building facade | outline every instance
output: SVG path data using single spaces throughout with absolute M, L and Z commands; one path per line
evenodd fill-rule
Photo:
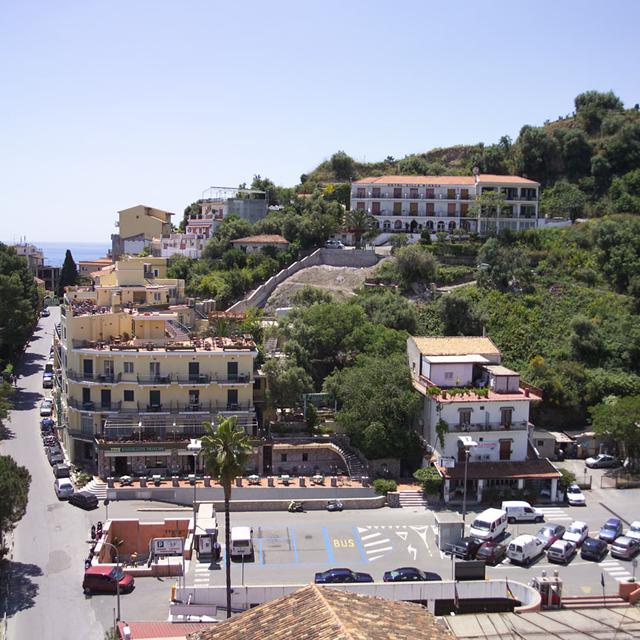
M 464 491 L 465 465 L 467 476 L 467 500 L 481 501 L 486 490 L 509 494 L 528 491 L 555 499 L 559 473 L 549 460 L 540 456 L 533 445 L 533 426 L 529 420 L 530 403 L 541 400 L 541 392 L 520 380 L 519 374 L 501 365 L 501 354 L 491 340 L 485 337 L 409 337 L 407 349 L 413 386 L 425 398 L 419 424 L 419 431 L 430 457 L 436 464 L 444 479 L 444 501 L 459 499 Z
M 255 343 L 249 338 L 197 337 L 208 321 L 200 320 L 199 326 L 187 327 L 188 307 L 184 305 L 184 281 L 166 278 L 166 260 L 157 258 L 129 258 L 116 262 L 114 269 L 97 276 L 93 287 L 67 287 L 54 343 L 56 364 L 60 371 L 56 384 L 58 419 L 71 462 L 94 469 L 101 477 L 129 475 L 176 474 L 194 471 L 194 458 L 187 448 L 190 439 L 204 434 L 203 422 L 217 423 L 222 417 L 236 416 L 240 427 L 252 435 L 256 433 L 256 420 L 253 402 L 254 365 L 257 352 Z
M 43 250 L 30 243 L 24 242 L 8 245 L 13 248 L 18 256 L 24 257 L 26 259 L 28 267 L 33 275 L 37 276 L 39 269 L 44 266 L 44 255 Z
M 203 250 L 209 237 L 202 237 L 188 233 L 173 233 L 158 238 L 154 238 L 152 242 L 152 255 L 165 258 L 169 258 L 173 256 L 178 255 L 194 259 L 200 258 Z
M 153 238 L 171 234 L 173 229 L 171 222 L 172 213 L 144 205 L 138 205 L 118 212 L 118 220 L 116 224 L 119 231 L 111 236 L 112 244 L 111 254 L 115 261 L 124 255 L 137 255 L 146 247 L 150 247 Z
M 351 193 L 351 208 L 365 210 L 373 216 L 381 232 L 419 233 L 425 230 L 435 232 L 451 232 L 459 229 L 484 235 L 489 235 L 508 229 L 516 231 L 538 226 L 539 205 L 539 183 L 517 176 L 478 174 L 471 176 L 388 176 L 366 178 L 353 182 Z M 496 207 L 484 207 L 482 211 L 475 211 L 474 203 L 480 195 L 493 192 L 499 193 L 504 204 Z
M 268 247 L 272 247 L 276 250 L 281 251 L 286 251 L 289 246 L 289 242 L 282 236 L 275 234 L 263 234 L 265 235 L 250 236 L 237 239 L 230 241 L 234 248 L 239 248 L 249 254 L 259 252 Z

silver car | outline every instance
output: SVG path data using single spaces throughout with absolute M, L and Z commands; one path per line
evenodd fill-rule
M 610 546 L 610 556 L 623 559 L 630 559 L 634 557 L 640 549 L 640 541 L 634 539 L 626 536 L 623 536 L 616 539 Z
M 557 540 L 547 549 L 547 558 L 549 562 L 554 562 L 563 564 L 567 564 L 573 557 L 576 553 L 577 546 L 575 543 L 565 540 Z

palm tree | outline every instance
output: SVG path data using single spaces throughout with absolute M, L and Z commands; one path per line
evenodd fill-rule
M 361 239 L 364 237 L 366 238 L 371 236 L 375 233 L 376 227 L 376 220 L 363 209 L 355 209 L 347 212 L 345 219 L 345 226 L 347 230 L 354 234 L 356 248 L 360 248 Z
M 202 439 L 202 452 L 206 470 L 223 486 L 225 507 L 225 540 L 226 552 L 225 557 L 227 605 L 227 617 L 231 617 L 231 581 L 230 536 L 230 515 L 229 510 L 232 485 L 235 478 L 242 474 L 252 449 L 247 435 L 236 427 L 237 417 L 229 417 L 222 420 L 215 431 L 210 423 L 205 423 L 206 434 Z

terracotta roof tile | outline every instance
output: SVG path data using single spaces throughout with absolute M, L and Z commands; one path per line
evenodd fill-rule
M 532 478 L 555 478 L 560 477 L 560 473 L 547 458 L 515 461 L 494 461 L 468 462 L 467 479 Z M 465 465 L 460 464 L 452 468 L 439 468 L 446 479 L 464 479 Z M 508 430 L 504 430 L 505 438 L 508 434 Z
M 395 184 L 418 185 L 426 184 L 445 185 L 476 185 L 476 176 L 453 176 L 447 175 L 431 176 L 386 175 L 378 177 L 367 177 L 356 181 L 352 184 Z M 477 175 L 477 182 L 484 183 L 512 184 L 538 186 L 539 183 L 523 177 L 510 175 L 484 174 Z
M 342 591 L 336 588 L 308 585 L 291 594 L 256 607 L 210 629 L 191 634 L 188 640 L 263 640 L 270 638 L 281 640 L 412 640 L 419 638 L 426 640 L 455 640 L 453 636 L 421 605 L 356 594 L 350 591 Z
M 478 336 L 426 337 L 414 336 L 410 338 L 415 344 L 422 355 L 438 356 L 475 354 L 482 355 L 489 354 L 500 355 L 499 350 L 490 338 Z
M 175 638 L 186 638 L 188 634 L 207 629 L 218 623 L 176 623 L 157 621 L 132 622 L 120 621 L 118 626 L 120 637 L 124 637 L 123 633 L 124 625 L 129 626 L 133 640 L 154 640 L 163 639 L 172 640 Z
M 236 239 L 231 241 L 232 244 L 257 243 L 255 244 L 289 244 L 287 240 L 280 235 L 274 234 L 264 234 L 262 235 L 250 236 Z

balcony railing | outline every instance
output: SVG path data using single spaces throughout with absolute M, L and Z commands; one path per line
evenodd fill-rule
M 201 384 L 217 383 L 222 384 L 240 384 L 252 382 L 250 373 L 239 373 L 237 374 L 212 374 L 195 374 L 174 376 L 174 379 L 180 384 L 194 385 Z
M 465 195 L 461 194 L 430 194 L 418 193 L 416 196 L 409 193 L 404 193 L 400 195 L 385 192 L 375 195 L 371 192 L 360 195 L 352 195 L 352 200 L 366 200 L 370 199 L 377 200 L 389 199 L 402 200 L 456 200 L 471 201 L 475 199 L 476 195 L 470 193 Z M 511 198 L 514 199 L 535 201 L 535 199 L 523 198 Z
M 529 423 L 525 421 L 513 422 L 509 425 L 497 422 L 487 423 L 454 424 L 449 424 L 448 429 L 449 433 L 464 433 L 471 432 L 494 431 L 522 431 L 528 429 Z
M 81 411 L 102 413 L 117 412 L 121 410 L 121 402 L 112 402 L 106 403 L 90 401 L 81 401 L 74 398 L 68 398 L 67 401 L 69 407 Z
M 72 370 L 67 370 L 67 378 L 75 382 L 87 382 L 110 383 L 115 383 L 120 382 L 122 375 L 121 373 L 92 373 L 76 372 Z
M 158 404 L 154 404 L 138 402 L 129 406 L 123 406 L 120 413 L 127 414 L 170 414 L 174 415 L 181 414 L 191 414 L 195 413 L 212 414 L 236 411 L 252 411 L 254 407 L 252 402 L 247 401 L 235 404 L 213 401 L 215 402 L 162 402 Z
M 173 378 L 171 374 L 167 374 L 165 375 L 157 375 L 143 376 L 139 375 L 137 376 L 138 384 L 145 385 L 158 385 L 171 384 Z

